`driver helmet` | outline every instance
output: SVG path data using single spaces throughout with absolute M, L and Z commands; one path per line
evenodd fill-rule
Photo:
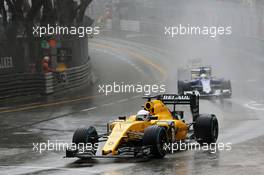
M 139 112 L 138 110 L 137 117 L 138 118 L 140 118 L 144 120 L 145 121 L 149 120 L 150 116 L 150 115 L 149 111 L 144 110 L 140 110 Z
M 203 79 L 207 78 L 207 75 L 203 73 L 199 76 Z

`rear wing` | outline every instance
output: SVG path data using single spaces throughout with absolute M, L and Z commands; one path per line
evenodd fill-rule
M 142 98 L 147 99 L 149 100 L 147 101 L 151 101 L 153 99 L 161 100 L 165 105 L 173 105 L 173 109 L 175 112 L 176 105 L 190 105 L 190 109 L 193 117 L 193 120 L 194 122 L 199 115 L 199 96 L 193 94 L 187 95 L 168 94 L 159 94 L 161 95 L 151 96 L 146 96 Z

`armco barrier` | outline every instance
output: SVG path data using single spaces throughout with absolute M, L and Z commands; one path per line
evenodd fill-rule
M 0 78 L 0 99 L 12 98 L 13 97 L 24 96 L 31 95 L 40 94 L 43 92 L 44 88 L 43 86 L 44 84 L 43 74 L 27 74 L 23 73 L 25 74 L 15 74 L 1 75 Z
M 38 73 L 32 74 L 30 73 L 16 74 L 0 75 L 0 99 L 12 98 L 13 97 L 26 96 L 46 94 L 46 95 L 58 92 L 61 92 L 68 89 L 79 87 L 88 83 L 92 81 L 91 66 L 89 62 L 80 66 L 68 69 L 64 72 L 56 73 L 48 73 L 44 74 Z
M 79 87 L 87 83 L 91 82 L 92 78 L 91 67 L 90 62 L 80 66 L 68 69 L 64 72 L 59 73 L 57 74 L 53 74 L 54 76 L 53 88 L 54 92 L 61 92 L 61 91 L 73 88 Z

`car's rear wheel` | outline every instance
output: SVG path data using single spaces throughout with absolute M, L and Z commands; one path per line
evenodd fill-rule
M 90 151 L 94 154 L 96 153 L 97 145 L 96 145 L 98 142 L 98 135 L 96 129 L 93 127 L 91 126 L 87 128 L 79 128 L 75 131 L 73 135 L 72 142 L 73 143 L 77 146 L 84 145 L 82 146 L 90 147 L 88 148 L 92 150 Z
M 231 98 L 232 94 L 232 90 L 231 81 L 229 80 L 224 82 L 223 81 L 222 89 L 225 90 L 230 90 L 230 93 L 224 95 L 224 97 L 229 98 Z
M 153 154 L 155 158 L 163 158 L 166 154 L 166 150 L 164 150 L 164 146 L 168 141 L 166 130 L 164 128 L 157 125 L 147 127 L 144 131 L 144 133 L 142 142 L 144 146 L 151 146 L 151 154 Z
M 183 95 L 185 91 L 191 91 L 190 84 L 187 82 L 182 81 L 178 81 L 178 93 L 179 95 Z
M 194 131 L 195 137 L 197 142 L 201 144 L 209 144 L 214 143 L 217 141 L 219 129 L 218 126 L 218 121 L 215 115 L 211 114 L 201 114 L 203 115 L 199 115 L 199 116 L 195 121 L 194 127 Z
M 178 94 L 183 94 L 184 90 L 183 87 L 184 89 L 183 84 L 185 82 L 180 81 L 178 81 Z

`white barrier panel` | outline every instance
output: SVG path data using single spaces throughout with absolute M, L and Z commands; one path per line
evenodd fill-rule
M 54 92 L 54 88 L 53 85 L 54 87 L 53 80 L 53 74 L 51 73 L 46 73 L 44 74 L 45 84 L 45 94 L 50 94 Z

